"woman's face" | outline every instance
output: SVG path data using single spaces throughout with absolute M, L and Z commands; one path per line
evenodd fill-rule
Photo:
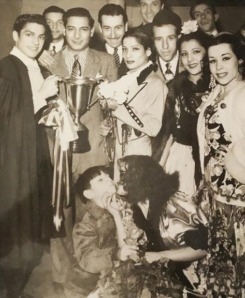
M 151 53 L 150 49 L 146 50 L 144 49 L 143 45 L 140 44 L 135 37 L 125 37 L 123 41 L 123 57 L 126 64 L 129 70 L 134 71 L 136 71 L 142 66 L 148 62 L 148 57 L 149 57 Z
M 211 46 L 208 50 L 208 54 L 209 60 L 210 70 L 214 77 L 218 82 L 220 84 L 224 86 L 227 85 L 233 81 L 237 77 L 238 73 L 239 62 L 237 58 L 230 45 L 231 44 L 227 44 L 223 43 L 225 44 L 214 45 L 216 46 Z
M 203 59 L 206 53 L 206 51 L 204 47 L 200 45 L 200 44 L 197 40 L 193 39 L 188 41 L 184 41 L 181 45 L 180 50 L 180 55 L 181 59 L 184 69 L 188 72 L 190 76 L 201 76 L 202 72 L 203 64 Z

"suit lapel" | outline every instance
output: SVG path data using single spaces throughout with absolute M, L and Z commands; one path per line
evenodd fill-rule
M 90 77 L 94 78 L 99 72 L 101 68 L 101 62 L 91 49 L 89 47 L 88 52 L 85 65 L 84 74 L 85 77 Z
M 146 83 L 146 80 L 140 84 L 138 86 L 137 80 L 135 79 L 133 84 L 130 87 L 129 93 L 128 94 L 128 98 L 129 98 L 127 102 L 128 104 L 132 102 L 139 93 L 145 88 L 148 83 L 147 81 Z

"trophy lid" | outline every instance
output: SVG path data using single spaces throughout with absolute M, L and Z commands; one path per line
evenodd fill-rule
M 80 76 L 73 77 L 75 76 L 69 76 L 71 77 L 67 77 L 63 78 L 63 81 L 68 84 L 71 85 L 93 85 L 97 84 L 97 80 L 93 78 Z

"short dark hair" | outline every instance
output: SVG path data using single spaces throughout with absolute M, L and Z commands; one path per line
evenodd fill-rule
M 76 8 L 72 8 L 66 11 L 63 16 L 64 26 L 68 25 L 67 24 L 68 18 L 73 17 L 87 17 L 88 19 L 90 28 L 92 28 L 94 25 L 94 20 L 91 15 L 89 11 L 87 9 L 80 7 L 74 7 Z
M 49 28 L 46 23 L 45 19 L 42 15 L 38 14 L 21 14 L 23 15 L 19 15 L 15 21 L 14 25 L 13 26 L 13 30 L 17 32 L 19 34 L 22 29 L 23 29 L 26 24 L 31 23 L 36 23 L 42 25 L 45 29 L 45 34 L 46 36 L 49 29 Z
M 194 10 L 196 7 L 197 6 L 203 4 L 207 5 L 211 10 L 213 14 L 216 14 L 216 9 L 214 5 L 213 5 L 211 1 L 207 0 L 199 0 L 196 2 L 192 5 L 191 4 L 190 11 L 191 12 L 189 12 L 192 19 L 196 18 L 194 16 Z
M 152 23 L 153 27 L 155 26 L 157 27 L 161 27 L 164 25 L 172 25 L 176 27 L 176 31 L 177 35 L 180 33 L 181 29 L 182 22 L 180 17 L 175 13 L 170 10 L 166 9 L 162 9 L 164 10 L 160 10 L 155 16 Z
M 83 203 L 85 203 L 89 200 L 84 196 L 83 192 L 86 190 L 88 190 L 92 187 L 91 186 L 90 182 L 95 178 L 103 173 L 108 173 L 108 169 L 104 166 L 93 166 L 95 167 L 91 167 L 84 171 L 83 174 L 79 175 L 79 176 L 75 185 L 75 190 L 78 195 Z
M 51 13 L 61 13 L 63 16 L 65 12 L 65 10 L 57 6 L 51 6 L 47 7 L 43 12 L 43 15 L 45 18 L 46 14 Z
M 162 5 L 163 5 L 165 0 L 160 0 L 161 4 Z M 137 0 L 138 2 L 139 4 L 141 0 Z
M 102 17 L 103 15 L 110 16 L 117 16 L 122 15 L 123 17 L 123 21 L 125 25 L 128 21 L 128 18 L 125 10 L 122 6 L 111 3 L 112 4 L 107 4 L 102 7 L 99 11 L 98 16 L 98 21 L 101 26 L 102 24 Z

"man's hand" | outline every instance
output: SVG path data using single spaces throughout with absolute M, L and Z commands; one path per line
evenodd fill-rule
M 43 66 L 47 68 L 48 68 L 53 64 L 54 60 L 54 59 L 50 52 L 46 50 L 44 50 L 38 59 L 38 62 Z
M 39 91 L 39 93 L 41 93 L 45 99 L 54 95 L 57 94 L 58 90 L 58 82 L 60 78 L 56 75 L 52 75 L 45 79 Z

